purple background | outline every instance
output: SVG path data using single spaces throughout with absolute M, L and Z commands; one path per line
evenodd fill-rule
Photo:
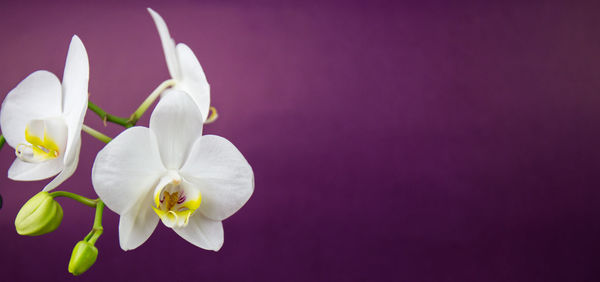
M 59 1 L 50 3 L 0 3 L 0 99 L 32 71 L 45 68 L 61 77 L 70 36 L 78 33 L 87 48 L 91 64 L 90 99 L 114 115 L 127 116 L 168 74 L 157 32 L 144 7 L 151 6 L 165 18 L 176 41 L 188 44 L 202 63 L 212 87 L 212 101 L 221 113 L 216 123 L 206 126 L 204 132 L 229 138 L 247 158 L 255 171 L 256 187 L 253 196 L 237 214 L 224 221 L 225 244 L 218 253 L 195 248 L 161 223 L 147 242 L 136 250 L 125 252 L 118 247 L 118 215 L 105 211 L 105 234 L 98 240 L 99 259 L 83 280 L 197 281 L 599 281 L 600 165 L 600 21 L 597 4 L 476 3 L 353 1 L 328 2 L 260 1 L 252 4 L 203 1 L 69 3 Z M 66 269 L 72 247 L 91 229 L 93 210 L 65 199 L 60 201 L 66 213 L 61 227 L 54 233 L 35 238 L 18 236 L 12 224 L 20 206 L 48 182 L 12 182 L 5 174 L 15 155 L 7 146 L 0 151 L 0 190 L 5 202 L 0 214 L 0 273 L 5 281 L 58 280 L 73 279 Z M 61 188 L 93 197 L 90 175 L 93 159 L 103 144 L 84 134 L 79 169 Z M 104 129 L 99 118 L 89 111 L 85 123 L 114 137 L 121 129 L 111 123 Z M 147 125 L 148 114 L 139 123 Z

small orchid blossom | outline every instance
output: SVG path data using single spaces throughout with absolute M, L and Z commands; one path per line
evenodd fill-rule
M 0 115 L 0 126 L 8 144 L 16 150 L 17 158 L 9 168 L 8 175 L 10 179 L 22 181 L 32 181 L 45 179 L 61 173 L 45 186 L 44 191 L 52 190 L 73 174 L 78 163 L 81 143 L 81 130 L 85 113 L 87 108 L 89 69 L 88 57 L 84 45 L 76 34 L 71 40 L 65 66 L 62 85 L 55 75 L 47 71 L 42 70 L 32 73 L 9 92 L 2 104 Z
M 253 192 L 254 180 L 252 169 L 238 149 L 224 138 L 212 135 L 202 135 L 203 122 L 199 110 L 186 93 L 171 89 L 166 92 L 151 115 L 149 128 L 143 127 L 133 127 L 124 131 L 104 147 L 97 155 L 92 171 L 92 180 L 95 191 L 110 209 L 120 215 L 119 230 L 120 245 L 123 250 L 135 249 L 148 239 L 160 220 L 187 241 L 201 248 L 216 251 L 220 249 L 223 243 L 223 229 L 221 221 L 229 217 L 245 204 Z
M 176 45 L 170 35 L 166 24 L 162 17 L 152 9 L 148 8 L 148 11 L 152 17 L 159 33 L 165 56 L 168 69 L 171 76 L 175 83 L 173 88 L 188 93 L 199 108 L 203 118 L 203 121 L 207 121 L 210 103 L 210 88 L 203 70 L 198 60 L 191 49 L 185 43 L 180 43 Z

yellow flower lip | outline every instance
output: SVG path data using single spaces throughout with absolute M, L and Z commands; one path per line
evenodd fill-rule
M 167 226 L 171 228 L 186 227 L 189 221 L 189 218 L 200 205 L 201 201 L 201 193 L 195 189 L 185 189 L 181 178 L 177 172 L 169 171 L 169 173 L 161 178 L 155 190 L 153 210 L 160 217 L 162 222 Z
M 30 144 L 20 143 L 15 149 L 15 154 L 21 161 L 32 163 L 39 163 L 59 157 L 60 153 L 60 149 L 55 140 L 49 135 L 47 128 L 43 128 L 42 136 L 37 136 L 40 134 L 32 130 L 28 124 L 25 129 L 25 140 Z

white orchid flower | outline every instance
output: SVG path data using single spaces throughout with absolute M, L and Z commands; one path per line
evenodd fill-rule
M 16 150 L 17 158 L 9 168 L 8 175 L 10 179 L 22 181 L 32 181 L 45 179 L 61 173 L 45 186 L 44 191 L 54 189 L 74 173 L 78 163 L 81 143 L 81 130 L 85 113 L 87 108 L 89 69 L 88 57 L 84 45 L 76 35 L 71 40 L 65 66 L 62 84 L 54 74 L 43 70 L 37 71 L 31 74 L 10 91 L 2 104 L 0 116 L 0 126 L 8 144 Z
M 199 108 L 203 118 L 203 122 L 207 120 L 210 109 L 210 88 L 203 70 L 198 60 L 191 49 L 185 43 L 180 43 L 176 45 L 170 35 L 166 24 L 162 17 L 152 9 L 147 8 L 154 21 L 158 31 L 161 41 L 166 60 L 167 67 L 172 78 L 175 82 L 173 88 L 188 93 Z
M 157 225 L 159 219 L 186 240 L 200 248 L 217 251 L 223 245 L 223 229 L 221 221 L 229 217 L 245 204 L 253 192 L 254 180 L 252 169 L 243 156 L 233 144 L 221 137 L 210 135 L 202 135 L 203 121 L 198 109 L 187 94 L 177 90 L 167 90 L 151 115 L 149 128 L 143 127 L 133 127 L 124 131 L 104 147 L 97 155 L 92 172 L 92 180 L 95 191 L 110 209 L 120 215 L 119 230 L 120 245 L 123 250 L 135 249 L 147 240 Z

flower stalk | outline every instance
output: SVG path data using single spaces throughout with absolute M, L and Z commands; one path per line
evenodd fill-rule
M 127 128 L 133 126 L 129 124 L 127 119 L 119 117 L 109 114 L 101 108 L 90 101 L 88 101 L 88 109 L 89 109 L 95 113 L 106 123 L 107 121 L 110 122 L 121 125 Z
M 0 148 L 1 150 L 6 141 L 3 135 L 0 134 Z
M 103 234 L 103 228 L 102 223 L 103 213 L 105 205 L 103 201 L 99 199 L 92 199 L 73 193 L 65 191 L 56 191 L 49 194 L 52 198 L 61 197 L 65 197 L 70 198 L 91 208 L 95 208 L 95 216 L 92 230 L 88 234 L 84 239 L 85 242 L 89 242 L 93 246 L 101 235 Z
M 52 198 L 63 197 L 70 198 L 80 203 L 92 208 L 96 209 L 95 217 L 93 226 L 93 230 L 87 235 L 85 241 L 90 241 L 93 245 L 98 238 L 103 232 L 102 220 L 104 207 L 105 205 L 103 201 L 99 199 L 92 199 L 73 193 L 65 191 L 56 191 L 49 194 Z
M 166 89 L 175 85 L 175 80 L 171 79 L 163 82 L 149 95 L 129 118 L 124 118 L 109 114 L 104 110 L 90 101 L 88 101 L 88 108 L 99 116 L 103 120 L 106 126 L 106 122 L 111 122 L 122 126 L 126 128 L 129 128 L 137 124 L 137 122 L 160 95 Z
M 88 239 L 86 235 L 86 241 L 90 242 L 92 245 L 96 243 L 97 239 L 103 234 L 103 225 L 102 227 L 103 210 L 105 205 L 104 202 L 97 198 L 95 218 L 92 231 L 92 235 Z
M 131 124 L 135 125 L 136 123 L 147 110 L 154 102 L 160 95 L 166 89 L 175 85 L 175 80 L 170 79 L 163 82 L 148 96 L 136 110 L 130 117 L 128 121 Z
M 82 127 L 82 130 L 92 136 L 101 141 L 105 143 L 109 143 L 112 139 L 104 134 L 84 124 Z
M 92 208 L 96 208 L 97 207 L 97 203 L 102 201 L 98 199 L 93 200 L 83 196 L 73 193 L 65 191 L 57 191 L 50 193 L 50 196 L 54 198 L 59 197 L 65 197 L 70 198 L 74 200 Z

